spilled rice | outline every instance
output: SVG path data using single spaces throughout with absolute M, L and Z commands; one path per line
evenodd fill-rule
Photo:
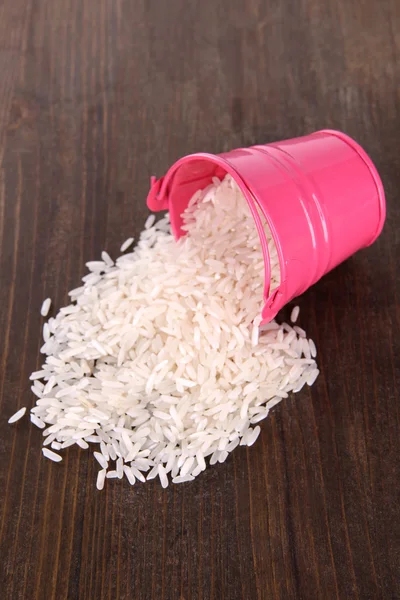
M 184 228 L 189 234 L 176 243 L 171 235 L 168 216 L 155 223 L 154 215 L 150 216 L 134 250 L 114 260 L 104 251 L 100 260 L 87 263 L 89 273 L 84 277 L 82 286 L 70 292 L 71 303 L 48 320 L 43 329 L 45 362 L 41 369 L 31 375 L 33 393 L 37 396 L 36 405 L 31 411 L 31 422 L 43 430 L 45 457 L 57 462 L 62 461 L 62 451 L 73 444 L 92 449 L 98 465 L 97 488 L 102 489 L 108 479 L 125 477 L 130 484 L 158 477 L 162 486 L 194 480 L 209 465 L 224 461 L 237 445 L 253 445 L 260 432 L 259 422 L 267 417 L 270 409 L 291 393 L 300 391 L 305 384 L 312 385 L 318 375 L 315 345 L 300 327 L 273 322 L 260 327 L 259 311 L 263 300 L 264 265 L 259 239 L 248 205 L 234 182 L 228 177 L 195 194 L 184 216 Z M 271 260 L 271 289 L 279 285 L 279 264 L 275 246 L 267 230 Z M 43 303 L 42 314 L 46 315 L 51 307 L 49 298 Z M 26 412 L 21 408 L 9 421 L 17 421 Z M 120 249 L 127 250 L 134 240 L 130 237 Z M 294 323 L 298 317 L 298 308 L 291 313 Z

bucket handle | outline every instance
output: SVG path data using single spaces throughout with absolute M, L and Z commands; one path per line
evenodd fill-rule
M 165 178 L 163 177 L 157 180 L 155 176 L 151 176 L 150 181 L 150 189 L 147 198 L 147 204 L 149 209 L 154 212 L 158 212 L 169 208 L 169 201 L 168 196 L 165 192 L 165 184 L 163 187 L 163 183 Z

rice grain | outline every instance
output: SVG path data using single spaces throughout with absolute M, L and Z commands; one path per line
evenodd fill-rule
M 40 310 L 41 316 L 45 317 L 48 315 L 51 305 L 51 300 L 50 298 L 46 298 L 43 302 Z
M 26 407 L 23 407 L 20 409 L 8 419 L 8 423 L 11 424 L 16 422 L 24 416 L 26 412 Z

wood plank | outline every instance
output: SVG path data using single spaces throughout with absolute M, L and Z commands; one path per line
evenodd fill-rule
M 0 7 L 0 354 L 0 585 L 3 599 L 235 600 L 400 598 L 399 578 L 400 550 L 399 477 L 400 310 L 399 305 L 400 154 L 398 144 L 400 49 L 400 4 L 394 0 L 383 2 L 259 0 L 168 0 L 5 0 Z M 20 406 L 33 406 L 28 377 L 40 364 L 41 300 L 50 295 L 56 308 L 67 302 L 67 291 L 78 285 L 87 260 L 97 258 L 104 247 L 115 257 L 123 240 L 140 232 L 148 212 L 144 204 L 150 175 L 160 176 L 178 157 L 194 151 L 220 152 L 237 147 L 292 137 L 325 127 L 345 130 L 367 149 L 382 175 L 388 199 L 388 220 L 380 240 L 329 274 L 300 299 L 302 325 L 318 344 L 321 376 L 314 388 L 282 403 L 262 425 L 261 437 L 251 449 L 238 448 L 225 464 L 209 469 L 193 483 L 163 490 L 155 481 L 131 489 L 125 482 L 111 482 L 101 494 L 95 490 L 96 465 L 87 452 L 70 449 L 59 466 L 41 457 L 41 434 L 26 420 L 9 427 L 6 420 Z

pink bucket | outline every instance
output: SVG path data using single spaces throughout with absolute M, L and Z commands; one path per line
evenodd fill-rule
M 177 239 L 183 235 L 181 215 L 195 192 L 211 183 L 213 175 L 221 178 L 227 173 L 231 174 L 241 189 L 251 209 L 261 240 L 265 265 L 264 307 L 262 311 L 263 323 L 271 320 L 286 303 L 302 293 L 328 272 L 360 249 L 373 243 L 381 232 L 385 218 L 385 197 L 381 180 L 371 160 L 360 146 L 348 136 L 338 131 L 324 130 L 310 135 L 270 144 L 235 150 L 217 155 L 198 153 L 186 156 L 177 161 L 160 180 L 152 178 L 147 203 L 149 208 L 154 211 L 169 209 L 173 234 Z M 264 227 L 255 204 L 262 212 L 274 238 L 280 262 L 281 280 L 279 287 L 270 293 L 270 263 Z

